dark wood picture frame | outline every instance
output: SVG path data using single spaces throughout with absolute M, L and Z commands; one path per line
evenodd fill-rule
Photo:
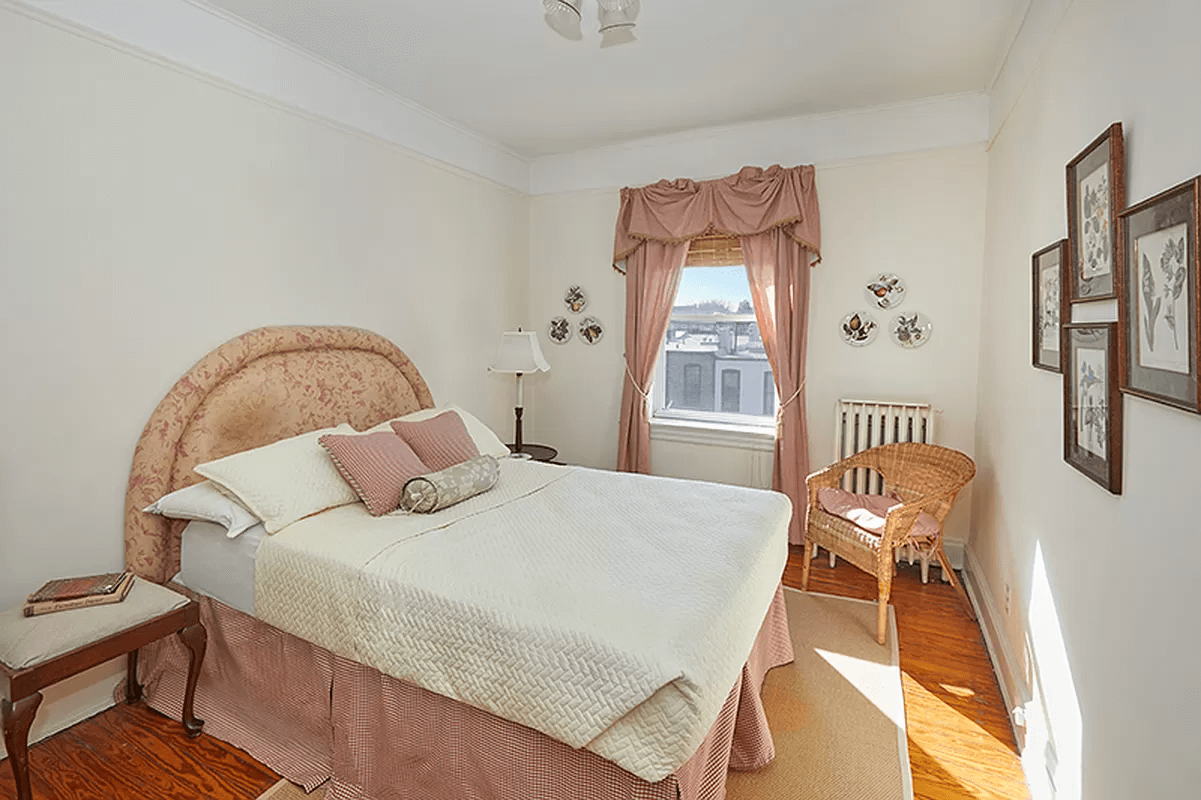
M 1119 346 L 1119 325 L 1115 322 L 1065 323 L 1062 340 L 1064 399 L 1063 434 L 1064 460 L 1113 494 L 1122 494 L 1122 394 L 1119 388 L 1119 376 L 1123 374 L 1122 350 Z
M 1032 366 L 1057 373 L 1062 372 L 1062 325 L 1071 319 L 1066 283 L 1069 276 L 1068 267 L 1068 241 L 1066 238 L 1035 252 L 1032 257 Z M 1054 349 L 1042 346 L 1049 340 L 1054 342 Z M 1052 276 L 1054 281 L 1047 281 Z
M 1124 179 L 1124 148 L 1122 124 L 1117 121 L 1067 164 L 1067 207 L 1070 277 L 1067 289 L 1071 303 L 1115 298 L 1120 295 L 1123 262 L 1117 230 L 1117 217 L 1125 208 L 1126 194 Z
M 1121 384 L 1122 392 L 1201 414 L 1201 290 L 1201 175 L 1125 209 L 1119 216 L 1119 231 L 1125 256 L 1126 287 L 1119 301 L 1119 317 L 1127 356 Z M 1180 314 L 1184 311 L 1185 321 L 1181 325 Z

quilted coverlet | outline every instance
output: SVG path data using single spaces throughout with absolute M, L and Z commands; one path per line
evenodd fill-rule
M 574 747 L 589 749 L 651 783 L 663 779 L 690 757 L 705 736 L 740 673 L 775 592 L 786 561 L 790 502 L 781 494 L 744 488 L 504 459 L 498 484 L 490 491 L 433 514 L 371 517 L 361 504 L 339 507 L 293 523 L 263 542 L 256 563 L 256 613 L 263 621 L 388 674 L 540 731 Z

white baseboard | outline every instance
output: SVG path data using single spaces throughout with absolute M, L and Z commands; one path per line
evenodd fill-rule
M 993 595 L 984 576 L 984 572 L 971 547 L 960 544 L 964 562 L 963 575 L 965 587 L 977 614 L 987 650 L 999 683 L 1019 752 L 1025 748 L 1025 726 L 1021 716 L 1033 696 L 1005 632 L 1003 615 L 993 602 Z
M 29 734 L 30 745 L 64 730 L 109 708 L 114 705 L 113 693 L 115 688 L 125 676 L 125 658 L 118 658 L 55 684 L 42 691 L 44 699 L 38 710 Z M 7 758 L 7 750 L 0 740 L 0 759 Z

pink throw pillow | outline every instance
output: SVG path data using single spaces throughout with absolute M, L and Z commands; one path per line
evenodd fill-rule
M 372 516 L 379 516 L 395 510 L 399 503 L 404 484 L 408 479 L 430 472 L 427 467 L 404 440 L 389 431 L 361 435 L 327 434 L 317 441 L 328 453 L 338 471 L 364 503 Z
M 878 535 L 883 532 L 888 512 L 892 507 L 902 504 L 900 498 L 894 494 L 887 495 L 857 494 L 836 488 L 822 487 L 818 489 L 819 504 L 827 512 L 845 519 L 863 529 Z M 907 538 L 920 539 L 936 536 L 939 531 L 939 524 L 931 515 L 924 511 L 920 513 Z
M 468 433 L 461 417 L 455 411 L 449 411 L 421 421 L 408 421 L 395 420 L 390 423 L 396 435 L 406 442 L 430 471 L 440 471 L 479 455 L 479 450 Z

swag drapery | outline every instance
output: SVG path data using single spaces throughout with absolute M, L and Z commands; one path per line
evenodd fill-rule
M 779 397 L 772 487 L 790 497 L 794 510 L 789 536 L 790 542 L 800 545 L 807 498 L 804 480 L 809 471 L 804 386 L 810 267 L 820 261 L 820 217 L 812 165 L 783 168 L 777 165 L 766 169 L 747 166 L 734 175 L 712 181 L 665 180 L 641 188 L 623 188 L 615 238 L 614 267 L 626 275 L 625 372 L 619 431 L 618 470 L 649 473 L 649 391 L 655 363 L 669 324 L 671 311 L 691 239 L 716 234 L 740 237 L 756 317 Z

